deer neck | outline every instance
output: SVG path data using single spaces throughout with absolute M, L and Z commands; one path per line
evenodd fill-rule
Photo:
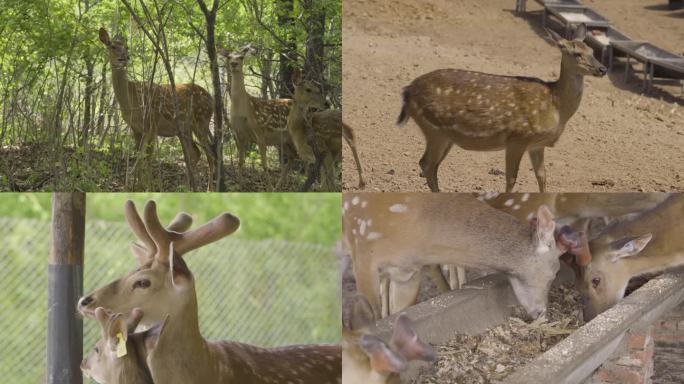
M 242 116 L 247 115 L 246 111 L 249 105 L 249 96 L 246 90 L 244 79 L 244 75 L 242 71 L 231 71 L 231 113 L 237 113 L 237 115 Z
M 130 98 L 129 91 L 129 81 L 127 75 L 127 71 L 126 67 L 119 68 L 112 66 L 112 83 L 114 91 L 115 96 L 119 104 L 121 109 L 124 116 L 128 115 L 131 108 Z
M 562 59 L 559 80 L 552 84 L 552 92 L 559 111 L 559 117 L 561 125 L 564 126 L 569 119 L 577 110 L 580 104 L 583 91 L 583 75 L 578 74 L 574 66 L 570 62 L 573 58 L 564 53 Z

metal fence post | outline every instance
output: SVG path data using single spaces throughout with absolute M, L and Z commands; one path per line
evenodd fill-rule
M 47 384 L 82 384 L 83 380 L 80 368 L 83 352 L 82 348 L 83 328 L 82 320 L 76 311 L 76 304 L 83 291 L 83 264 L 85 221 L 85 193 L 54 193 L 53 198 L 52 227 L 52 241 L 48 269 L 48 321 L 47 344 Z

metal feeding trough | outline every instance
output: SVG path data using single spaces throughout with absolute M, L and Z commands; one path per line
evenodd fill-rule
M 618 52 L 626 57 L 625 74 L 625 81 L 627 81 L 630 68 L 630 59 L 633 58 L 642 63 L 644 67 L 644 76 L 643 89 L 647 92 L 651 88 L 654 77 L 673 79 L 684 79 L 684 57 L 675 54 L 647 42 L 621 41 L 612 41 L 613 52 Z
M 582 6 L 549 5 L 545 7 L 543 15 L 543 26 L 546 26 L 548 16 L 550 16 L 558 20 L 564 28 L 564 35 L 567 39 L 571 36 L 573 27 L 580 24 L 584 24 L 590 28 L 606 28 L 610 26 L 608 19 L 588 7 Z
M 581 6 L 582 4 L 580 0 L 534 0 L 539 4 L 543 6 L 552 5 L 562 5 L 577 6 Z M 526 12 L 526 0 L 516 0 L 516 12 Z
M 599 52 L 600 56 L 600 61 L 610 69 L 612 65 L 614 54 L 611 43 L 614 41 L 631 41 L 632 39 L 615 28 L 611 27 L 605 28 L 589 28 L 585 41 L 595 52 Z

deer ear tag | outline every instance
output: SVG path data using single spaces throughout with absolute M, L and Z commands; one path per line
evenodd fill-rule
M 116 354 L 117 358 L 121 358 L 127 354 L 126 343 L 124 339 L 123 335 L 120 331 L 116 336 L 118 340 L 118 342 Z

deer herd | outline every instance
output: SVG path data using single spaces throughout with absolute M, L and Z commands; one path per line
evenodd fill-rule
M 300 159 L 310 166 L 321 164 L 324 176 L 320 187 L 327 192 L 339 190 L 336 180 L 337 167 L 341 159 L 342 122 L 341 111 L 330 109 L 321 90 L 321 84 L 317 84 L 295 71 L 294 86 L 295 91 L 292 99 L 263 99 L 252 96 L 246 90 L 243 63 L 247 56 L 255 53 L 255 49 L 248 45 L 234 53 L 221 47 L 218 51 L 225 59 L 231 75 L 230 94 L 230 123 L 238 152 L 237 182 L 241 184 L 246 156 L 252 143 L 257 145 L 267 187 L 274 189 L 268 173 L 267 150 L 269 146 L 278 148 L 281 155 L 281 173 L 275 189 L 281 186 L 296 159 Z M 185 137 L 191 145 L 187 150 L 191 162 L 196 164 L 200 157 L 197 139 L 207 159 L 210 181 L 214 175 L 217 156 L 214 145 L 215 139 L 210 130 L 210 123 L 213 113 L 213 97 L 203 88 L 195 84 L 177 84 L 174 89 L 178 101 L 176 109 L 173 90 L 170 85 L 161 85 L 129 80 L 127 70 L 129 59 L 128 48 L 122 36 L 118 35 L 111 40 L 106 29 L 100 28 L 98 37 L 108 50 L 113 89 L 125 122 L 132 130 L 137 150 L 149 153 L 156 136 L 167 137 Z M 345 137 L 356 154 L 356 150 L 349 126 L 345 125 Z M 312 145 L 319 150 L 320 161 L 313 156 Z M 208 188 L 215 187 L 211 181 Z

